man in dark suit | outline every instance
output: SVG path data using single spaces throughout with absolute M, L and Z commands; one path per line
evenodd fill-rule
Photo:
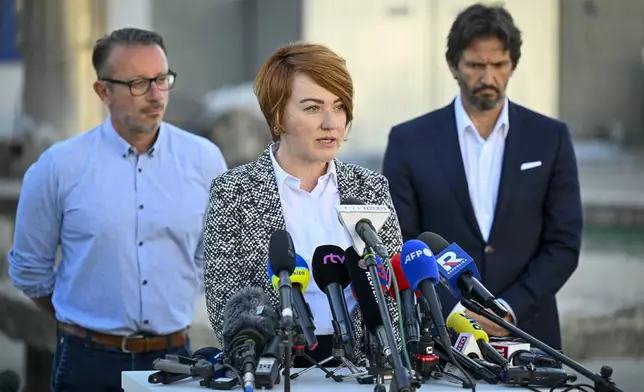
M 509 311 L 507 319 L 535 337 L 556 348 L 561 348 L 560 329 L 555 295 L 577 267 L 581 243 L 582 213 L 576 160 L 569 131 L 565 124 L 509 101 L 505 94 L 508 82 L 520 58 L 522 40 L 510 14 L 502 7 L 476 4 L 461 12 L 453 24 L 448 37 L 447 62 L 461 92 L 450 105 L 393 127 L 384 158 L 383 171 L 388 180 L 404 240 L 415 238 L 424 231 L 435 232 L 451 242 L 456 242 L 476 261 L 483 283 Z M 438 285 L 445 315 L 463 309 L 449 293 Z M 504 336 L 509 332 L 474 314 L 489 335 Z

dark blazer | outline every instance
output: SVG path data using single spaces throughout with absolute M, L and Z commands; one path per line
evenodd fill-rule
M 448 106 L 396 126 L 391 129 L 382 170 L 389 181 L 392 197 L 401 226 L 404 240 L 415 238 L 424 231 L 436 232 L 450 242 L 456 242 L 475 260 L 484 284 L 494 295 L 507 301 L 517 316 L 518 327 L 556 348 L 561 346 L 560 329 L 555 295 L 577 267 L 581 243 L 582 213 L 576 158 L 568 129 L 565 124 L 510 102 L 509 107 L 509 130 L 506 140 L 499 191 L 492 228 L 487 244 L 480 233 L 470 199 L 457 133 L 453 102 Z M 448 291 L 437 285 L 446 316 L 456 303 Z M 522 172 L 521 163 L 541 161 L 543 165 Z
M 230 296 L 245 286 L 259 287 L 269 294 L 275 308 L 279 310 L 279 298 L 267 276 L 267 267 L 269 238 L 275 230 L 286 229 L 285 222 L 269 150 L 254 161 L 226 172 L 215 179 L 212 184 L 204 232 L 204 280 L 207 309 L 211 323 L 218 341 L 222 343 L 223 309 Z M 367 204 L 386 205 L 394 212 L 387 181 L 384 176 L 364 168 L 335 160 L 340 199 L 351 197 L 359 199 Z M 392 254 L 401 250 L 402 238 L 397 217 L 393 213 L 378 233 Z M 390 296 L 386 294 L 389 309 L 396 336 L 398 335 L 396 306 Z M 359 308 L 353 315 L 357 338 L 361 339 L 361 316 Z M 358 363 L 364 360 L 364 356 L 357 352 Z M 379 309 L 368 309 L 375 312 Z

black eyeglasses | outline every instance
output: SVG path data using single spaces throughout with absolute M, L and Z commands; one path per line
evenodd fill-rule
M 128 86 L 130 92 L 132 96 L 141 96 L 146 94 L 150 89 L 153 82 L 154 82 L 159 90 L 164 91 L 170 90 L 174 85 L 177 74 L 170 70 L 168 73 L 151 78 L 143 78 L 126 81 L 107 78 L 102 78 L 101 80 L 106 82 Z

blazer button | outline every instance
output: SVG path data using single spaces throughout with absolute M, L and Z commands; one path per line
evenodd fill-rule
M 484 252 L 486 254 L 492 254 L 495 250 L 492 246 L 488 245 L 486 247 L 485 245 Z

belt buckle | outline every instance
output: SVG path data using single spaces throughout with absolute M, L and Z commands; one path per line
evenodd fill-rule
M 122 337 L 121 342 L 121 349 L 123 353 L 126 353 L 131 354 L 132 352 L 126 349 L 127 340 L 130 338 L 141 338 L 145 337 L 142 334 L 138 333 L 132 333 Z

